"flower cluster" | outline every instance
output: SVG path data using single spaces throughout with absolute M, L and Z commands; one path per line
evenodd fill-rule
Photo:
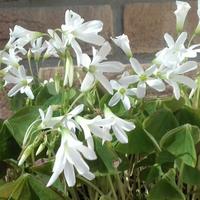
M 57 94 L 62 92 L 74 86 L 74 78 L 79 79 L 80 83 L 78 90 L 80 94 L 70 107 L 65 107 L 65 102 L 63 103 L 61 111 L 52 105 L 48 107 L 46 112 L 39 108 L 40 118 L 33 122 L 28 129 L 24 137 L 23 146 L 26 148 L 18 164 L 22 165 L 30 154 L 30 150 L 39 144 L 36 142 L 29 145 L 33 127 L 37 126 L 36 131 L 39 136 L 44 134 L 44 141 L 39 145 L 36 155 L 39 155 L 45 148 L 47 144 L 47 136 L 50 131 L 54 136 L 60 138 L 60 145 L 57 149 L 53 170 L 53 174 L 48 182 L 47 186 L 51 186 L 63 171 L 68 185 L 73 187 L 75 183 L 75 170 L 82 176 L 91 181 L 95 177 L 85 160 L 96 160 L 94 137 L 101 138 L 102 143 L 112 141 L 113 136 L 121 143 L 128 143 L 128 138 L 126 133 L 132 131 L 135 127 L 134 123 L 130 122 L 118 117 L 109 107 L 113 107 L 121 101 L 126 111 L 134 107 L 132 99 L 139 100 L 145 98 L 149 87 L 159 92 L 165 91 L 167 85 L 173 88 L 174 97 L 178 100 L 181 96 L 181 91 L 182 85 L 187 86 L 194 94 L 196 87 L 195 81 L 188 77 L 187 73 L 197 69 L 198 65 L 194 59 L 200 51 L 200 44 L 195 45 L 191 45 L 193 39 L 195 35 L 199 34 L 199 23 L 189 43 L 187 33 L 183 31 L 185 19 L 190 8 L 189 3 L 177 1 L 177 9 L 175 13 L 177 20 L 177 27 L 178 37 L 175 41 L 172 36 L 167 33 L 163 36 L 166 42 L 166 47 L 155 54 L 155 58 L 150 66 L 144 69 L 143 67 L 134 56 L 130 46 L 128 37 L 124 34 L 115 38 L 110 38 L 125 54 L 130 62 L 131 68 L 128 72 L 125 68 L 125 65 L 117 61 L 108 61 L 108 56 L 111 50 L 111 44 L 98 34 L 103 29 L 103 22 L 96 20 L 85 22 L 83 18 L 71 10 L 67 10 L 65 14 L 65 23 L 58 29 L 54 30 L 50 29 L 45 33 L 31 31 L 16 25 L 13 30 L 10 30 L 10 38 L 4 49 L 0 53 L 0 62 L 1 66 L 0 75 L 1 80 L 4 82 L 4 86 L 11 85 L 12 87 L 8 93 L 9 98 L 15 96 L 19 93 L 26 95 L 31 103 L 34 101 L 37 92 L 34 88 L 39 85 L 39 88 L 51 84 L 55 85 Z M 103 111 L 97 114 L 90 115 L 84 114 L 84 104 L 78 105 L 73 109 L 79 98 L 88 93 L 96 90 L 98 82 L 102 86 L 109 95 L 109 99 Z M 58 59 L 58 65 L 62 65 L 64 69 L 64 77 L 58 80 L 56 76 L 53 79 L 41 82 L 37 76 L 41 63 L 51 57 Z M 79 41 L 91 44 L 99 47 L 92 47 L 92 58 L 82 51 Z M 111 73 L 120 74 L 119 77 L 113 80 L 109 80 L 105 73 Z M 27 60 L 29 68 L 24 65 L 23 59 Z M 74 65 L 73 55 L 75 55 L 76 65 Z M 60 88 L 64 89 L 60 92 Z

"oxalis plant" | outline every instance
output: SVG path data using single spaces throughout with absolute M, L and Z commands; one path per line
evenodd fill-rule
M 96 20 L 86 22 L 75 12 L 67 10 L 65 14 L 65 23 L 58 29 L 50 29 L 45 33 L 31 31 L 16 25 L 10 32 L 10 38 L 4 49 L 0 51 L 1 68 L 0 73 L 1 87 L 3 92 L 7 93 L 13 113 L 9 119 L 0 122 L 0 199 L 21 200 L 37 199 L 58 200 L 62 199 L 77 200 L 127 200 L 138 199 L 161 200 L 193 200 L 200 199 L 200 165 L 199 160 L 200 144 L 200 78 L 198 74 L 198 64 L 195 59 L 200 51 L 200 44 L 193 44 L 195 39 L 200 33 L 200 22 L 190 37 L 184 30 L 184 23 L 190 6 L 187 2 L 177 1 L 176 20 L 177 36 L 175 40 L 168 32 L 164 36 L 166 47 L 157 53 L 152 62 L 145 68 L 136 59 L 130 48 L 128 37 L 124 34 L 115 38 L 111 38 L 112 42 L 120 48 L 127 57 L 127 62 L 131 67 L 127 68 L 120 62 L 106 60 L 111 50 L 111 46 L 103 37 L 98 34 L 103 28 L 103 22 Z M 40 67 L 52 57 L 58 62 L 55 72 L 49 80 L 43 80 L 39 75 Z M 83 52 L 79 42 L 92 44 L 92 57 Z M 166 97 L 162 95 L 169 88 L 174 94 Z M 193 80 L 187 73 L 193 71 L 197 80 Z M 197 13 L 200 19 L 200 1 L 198 1 L 199 7 Z M 154 95 L 150 95 L 148 91 L 152 94 L 155 89 Z

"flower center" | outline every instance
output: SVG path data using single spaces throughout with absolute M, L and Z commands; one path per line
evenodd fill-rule
M 143 74 L 139 77 L 141 81 L 146 81 L 147 80 L 147 76 L 144 74 Z
M 92 64 L 89 68 L 89 72 L 94 73 L 96 72 L 96 67 L 93 65 Z
M 120 94 L 123 95 L 126 93 L 126 89 L 124 88 L 120 88 L 119 91 Z
M 28 85 L 28 84 L 27 80 L 21 80 L 21 84 L 24 86 Z

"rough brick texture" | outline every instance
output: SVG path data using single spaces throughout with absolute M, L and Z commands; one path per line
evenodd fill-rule
M 91 20 L 96 19 L 104 21 L 103 37 L 109 38 L 113 33 L 113 24 L 112 11 L 110 5 L 102 5 L 100 6 L 74 6 L 66 7 L 68 6 L 62 7 L 36 7 L 28 8 L 30 7 L 10 8 L 0 8 L 0 35 L 1 47 L 8 40 L 9 36 L 9 28 L 13 28 L 16 24 L 32 30 L 40 31 L 45 32 L 49 28 L 59 28 L 64 22 L 64 14 L 66 9 L 71 9 L 76 12 L 80 14 L 81 16 L 87 20 Z
M 163 35 L 167 32 L 175 36 L 176 30 L 176 18 L 173 12 L 176 8 L 175 2 L 146 3 L 135 3 L 126 5 L 124 11 L 124 29 L 125 33 L 129 36 L 134 52 L 139 53 L 152 53 L 164 47 L 164 40 Z M 196 13 L 197 5 L 197 1 L 192 1 L 191 4 L 192 8 L 189 13 L 185 26 L 186 30 L 191 33 L 194 29 L 198 22 L 198 18 Z

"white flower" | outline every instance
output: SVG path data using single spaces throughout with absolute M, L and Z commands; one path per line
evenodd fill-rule
M 103 119 L 99 116 L 97 116 L 93 119 L 86 119 L 80 116 L 79 116 L 75 118 L 77 119 L 76 120 L 83 130 L 84 136 L 87 142 L 88 147 L 93 149 L 94 148 L 94 144 L 92 136 L 92 134 L 100 138 L 104 141 L 111 141 L 112 139 L 112 137 L 110 133 L 109 134 L 109 129 L 105 129 L 104 126 L 108 126 L 112 124 L 113 123 L 112 120 L 108 119 Z
M 35 40 L 31 42 L 31 47 L 32 45 L 31 49 L 30 49 L 33 54 L 36 61 L 38 61 L 42 53 L 46 48 L 45 43 L 42 43 L 42 39 L 44 38 L 41 37 L 39 38 L 38 38 Z
M 12 83 L 16 85 L 8 92 L 8 96 L 13 97 L 11 96 L 15 96 L 18 92 L 23 93 L 25 93 L 30 99 L 34 99 L 34 96 L 31 90 L 30 83 L 32 82 L 33 78 L 30 76 L 26 76 L 25 70 L 23 66 L 22 65 L 17 68 L 11 68 L 7 74 L 5 75 L 4 79 L 6 82 L 6 84 Z
M 128 143 L 128 138 L 126 134 L 126 132 L 133 131 L 131 130 L 135 129 L 135 127 L 134 123 L 126 121 L 120 118 L 113 113 L 111 111 L 108 107 L 105 107 L 104 111 L 105 119 L 109 119 L 113 120 L 113 122 L 110 126 L 109 128 L 111 128 L 118 141 L 122 143 Z
M 144 71 L 143 67 L 140 64 L 136 59 L 132 58 L 131 57 L 130 62 L 132 67 L 136 75 L 134 75 L 128 76 L 123 78 L 123 80 L 130 84 L 132 84 L 137 83 L 137 87 L 136 94 L 138 98 L 144 98 L 146 94 L 146 85 L 160 92 L 164 91 L 165 89 L 165 85 L 162 80 L 155 78 L 153 78 L 151 77 L 156 70 L 157 69 L 156 65 L 153 65 Z
M 41 129 L 54 128 L 56 124 L 57 125 L 60 122 L 62 117 L 53 117 L 53 111 L 52 106 L 49 106 L 47 110 L 46 115 L 42 109 L 39 109 L 39 111 L 41 119 L 41 124 L 39 126 Z
M 111 38 L 115 44 L 123 50 L 123 51 L 129 58 L 132 57 L 132 53 L 129 42 L 128 36 L 124 34 L 123 34 L 119 36 L 118 36 L 115 38 Z
M 164 36 L 165 40 L 167 44 L 167 47 L 157 53 L 156 56 L 155 62 L 160 65 L 163 65 L 169 68 L 173 68 L 180 64 L 187 58 L 195 58 L 200 51 L 199 49 L 195 49 L 200 46 L 200 45 L 193 45 L 186 49 L 184 44 L 187 38 L 187 34 L 188 33 L 184 32 L 180 34 L 180 35 L 176 41 L 176 43 L 174 40 L 171 35 L 170 36 L 167 32 Z
M 84 109 L 84 105 L 82 104 L 79 105 L 75 107 L 75 108 L 65 115 L 64 120 L 63 118 L 63 123 L 64 127 L 68 128 L 71 132 L 75 133 L 77 127 L 80 131 L 80 128 L 78 124 L 74 118 L 80 114 Z
M 2 57 L 2 62 L 8 66 L 10 67 L 8 68 L 12 67 L 16 67 L 16 68 L 20 66 L 19 62 L 23 59 L 17 55 L 18 51 L 15 50 L 17 49 L 13 49 L 11 48 L 8 53 L 6 52 L 5 51 Z
M 183 84 L 187 86 L 192 89 L 195 89 L 196 87 L 196 83 L 190 78 L 184 75 L 183 74 L 191 71 L 197 69 L 197 63 L 193 61 L 189 61 L 176 68 L 171 70 L 169 70 L 166 74 L 166 82 L 173 87 L 173 92 L 177 101 L 180 97 L 180 89 L 178 84 Z
M 61 26 L 61 29 L 63 33 L 63 34 L 65 38 L 66 36 L 68 45 L 71 45 L 72 49 L 75 51 L 77 60 L 77 64 L 79 67 L 82 53 L 80 46 L 76 40 L 77 39 L 81 40 L 85 42 L 97 45 L 101 45 L 104 43 L 105 39 L 97 34 L 102 30 L 103 24 L 101 21 L 95 20 L 87 22 L 84 23 L 84 19 L 79 15 L 71 10 L 67 10 L 65 13 L 65 24 Z
M 191 6 L 190 7 L 189 3 L 181 1 L 176 1 L 177 8 L 178 9 L 174 12 L 176 16 L 176 20 L 177 26 L 176 24 L 177 32 L 181 32 L 183 29 L 184 23 L 189 10 L 190 10 Z
M 68 42 L 68 38 L 63 34 L 61 34 L 61 37 L 56 33 L 57 32 L 51 29 L 48 29 L 48 32 L 51 38 L 48 42 L 46 40 L 46 45 L 48 46 L 47 49 L 47 51 L 45 55 L 47 57 L 55 54 L 56 51 L 57 53 L 56 57 L 57 56 L 65 56 L 65 53 Z
M 47 187 L 51 186 L 56 180 L 60 174 L 64 171 L 64 175 L 68 185 L 70 187 L 74 186 L 76 182 L 75 174 L 75 170 L 73 169 L 76 169 L 79 174 L 85 178 L 89 180 L 91 180 L 95 178 L 94 174 L 90 172 L 89 166 L 87 164 L 84 160 L 83 157 L 84 157 L 89 160 L 95 160 L 96 156 L 95 151 L 85 146 L 77 139 L 75 135 L 71 133 L 68 129 L 61 129 L 62 136 L 61 140 L 61 144 L 56 154 L 55 161 L 53 168 L 53 174 L 47 184 Z
M 118 81 L 112 80 L 110 82 L 113 89 L 117 91 L 116 92 L 112 97 L 109 102 L 108 105 L 112 107 L 113 106 L 114 106 L 121 100 L 126 110 L 129 110 L 131 108 L 130 99 L 129 101 L 129 96 L 133 96 L 136 95 L 136 88 L 133 88 L 129 89 L 128 86 L 129 84 L 124 81 L 123 80 L 123 76 L 121 80 L 119 79 Z
M 98 52 L 94 47 L 93 50 L 93 59 L 91 60 L 89 56 L 87 54 L 83 54 L 82 57 L 81 63 L 84 67 L 84 68 L 87 72 L 87 73 L 81 85 L 81 91 L 85 92 L 86 91 L 90 89 L 94 86 L 96 80 L 100 82 L 107 91 L 111 94 L 113 93 L 113 91 L 110 83 L 103 73 L 106 72 L 120 72 L 124 69 L 124 65 L 119 62 L 111 61 L 102 62 L 102 61 L 107 59 L 106 57 L 109 53 L 111 50 L 110 44 L 107 41 L 100 49 Z
M 85 42 L 97 45 L 102 45 L 104 42 L 105 41 L 103 37 L 99 36 L 98 33 L 99 32 L 102 30 L 103 24 L 101 21 L 97 20 L 89 21 L 84 23 L 84 19 L 79 15 L 71 10 L 67 10 L 65 14 L 65 24 L 61 26 L 62 31 L 66 33 L 68 38 L 73 42 L 76 38 L 81 40 Z
M 19 46 L 23 47 L 24 46 L 31 41 L 36 39 L 37 38 L 42 36 L 42 33 L 28 30 L 20 26 L 16 25 L 15 24 L 14 30 L 13 28 L 13 32 L 10 28 L 10 38 L 7 44 L 6 43 L 6 48 L 10 48 L 12 46 L 16 46 L 21 47 Z

